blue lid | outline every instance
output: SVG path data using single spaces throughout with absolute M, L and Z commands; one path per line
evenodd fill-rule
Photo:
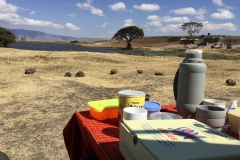
M 145 103 L 144 108 L 149 111 L 157 111 L 161 110 L 161 104 L 157 103 L 158 102 L 149 101 L 145 101 Z

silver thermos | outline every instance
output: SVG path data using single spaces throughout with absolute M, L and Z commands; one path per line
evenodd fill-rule
M 179 65 L 179 69 L 176 74 L 175 76 L 174 83 L 174 95 L 177 102 L 176 105 L 177 109 L 177 113 L 184 118 L 194 118 L 196 110 L 196 107 L 201 104 L 204 98 L 206 73 L 207 67 L 202 58 L 202 50 L 188 49 L 190 50 L 186 50 L 186 53 L 185 58 L 181 64 Z

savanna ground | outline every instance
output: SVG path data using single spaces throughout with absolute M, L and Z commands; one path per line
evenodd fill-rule
M 63 140 L 62 131 L 65 126 L 73 114 L 77 110 L 88 110 L 87 102 L 95 100 L 117 98 L 117 92 L 126 89 L 130 89 L 143 91 L 151 95 L 150 100 L 156 101 L 162 104 L 175 104 L 173 93 L 173 80 L 179 65 L 182 61 L 184 57 L 172 56 L 137 56 L 131 55 L 82 52 L 62 52 L 32 51 L 4 48 L 0 48 L 0 120 L 0 151 L 4 152 L 9 156 L 11 160 L 65 160 L 69 159 Z M 215 54 L 223 58 L 219 60 L 209 59 L 203 59 L 208 68 L 207 72 L 205 90 L 205 98 L 213 98 L 225 100 L 227 106 L 235 99 L 239 100 L 240 92 L 240 62 L 240 50 L 238 46 L 240 43 L 235 42 L 232 50 L 221 49 L 215 50 L 209 49 L 209 46 L 201 48 L 205 56 Z M 154 37 L 146 43 L 145 40 L 137 40 L 133 43 L 133 47 L 144 48 L 159 50 L 171 50 L 176 54 L 183 46 L 175 42 L 170 42 Z M 98 41 L 100 42 L 81 43 L 81 45 L 116 47 L 121 47 L 126 45 L 115 41 Z M 24 74 L 25 69 L 32 67 L 36 68 L 36 73 L 31 75 Z M 230 78 L 237 82 L 237 86 L 226 86 L 225 81 Z M 80 70 L 86 73 L 86 77 L 74 77 L 75 73 Z M 114 75 L 110 75 L 110 70 L 115 68 L 119 72 Z M 66 71 L 73 73 L 72 77 L 63 77 Z M 163 72 L 164 76 L 155 76 L 154 72 Z M 143 70 L 143 74 L 137 74 L 138 69 Z M 231 57 L 229 61 L 227 57 Z

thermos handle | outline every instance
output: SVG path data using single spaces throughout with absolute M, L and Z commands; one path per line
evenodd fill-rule
M 179 73 L 179 67 L 175 74 L 173 86 L 173 89 L 175 101 L 177 101 L 178 87 Z

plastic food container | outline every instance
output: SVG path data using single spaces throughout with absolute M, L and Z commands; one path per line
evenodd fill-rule
M 145 101 L 144 108 L 145 109 L 148 111 L 148 120 L 150 115 L 150 114 L 155 112 L 159 112 L 161 109 L 161 104 L 157 103 L 158 102 L 149 101 Z
M 133 90 L 122 90 L 118 92 L 119 107 L 118 110 L 119 116 L 118 114 L 119 118 L 118 116 L 120 122 L 124 121 L 123 120 L 123 109 L 127 107 L 133 107 L 144 108 L 145 96 L 146 95 L 145 92 Z
M 169 119 L 167 120 L 172 119 L 184 119 L 179 115 L 167 112 L 156 112 L 151 114 L 150 113 L 149 119 L 152 120 L 164 120 Z
M 98 120 L 104 120 L 113 118 L 117 118 L 118 116 L 118 99 L 109 99 L 107 100 L 92 101 L 87 103 L 87 104 L 90 109 L 90 115 L 94 118 Z

